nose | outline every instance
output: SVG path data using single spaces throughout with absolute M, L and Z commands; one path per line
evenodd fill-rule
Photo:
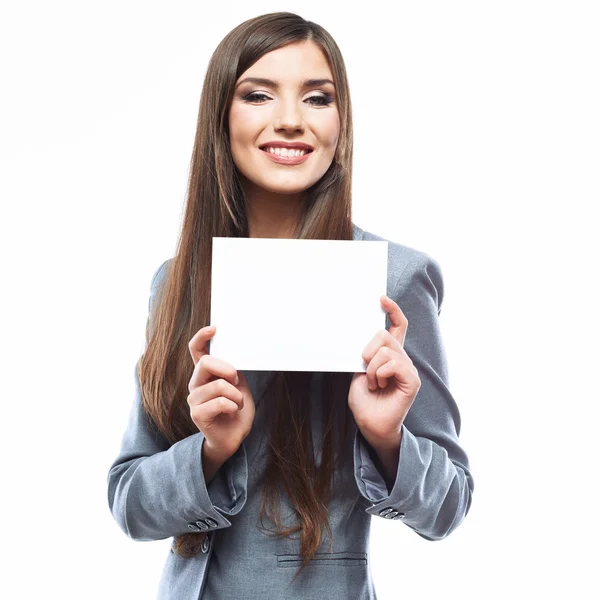
M 295 101 L 290 101 L 286 102 L 281 102 L 275 117 L 275 122 L 274 124 L 275 130 L 284 130 L 288 131 L 303 130 L 304 126 L 302 115 Z

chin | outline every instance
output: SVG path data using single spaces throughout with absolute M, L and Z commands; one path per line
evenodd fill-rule
M 295 194 L 303 192 L 312 186 L 315 182 L 306 182 L 300 183 L 296 182 L 282 183 L 262 181 L 252 183 L 257 187 L 273 193 L 286 194 Z

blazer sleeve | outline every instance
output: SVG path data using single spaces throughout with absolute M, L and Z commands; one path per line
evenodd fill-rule
M 400 519 L 422 537 L 431 541 L 443 539 L 459 526 L 470 508 L 474 486 L 467 455 L 459 443 L 460 417 L 457 405 L 448 387 L 447 362 L 438 320 L 443 298 L 443 278 L 439 263 L 420 251 L 400 276 L 393 297 L 407 318 L 408 324 L 404 348 L 418 370 L 421 386 L 402 426 L 398 469 L 390 491 L 381 474 L 377 455 L 357 428 L 354 440 L 354 472 L 359 491 L 367 503 L 366 513 L 392 520 Z M 390 324 L 388 315 L 386 327 Z
M 200 431 L 172 445 L 158 430 L 144 410 L 137 361 L 135 368 L 135 394 L 118 456 L 110 466 L 107 479 L 109 509 L 120 528 L 129 537 L 138 541 L 157 540 L 192 532 L 211 531 L 231 526 L 231 522 L 225 517 L 237 514 L 245 504 L 247 497 L 248 464 L 245 443 L 241 445 L 237 452 L 224 463 L 207 485 L 203 474 L 202 459 L 204 436 Z M 150 314 L 168 261 L 165 261 L 153 275 L 148 309 Z

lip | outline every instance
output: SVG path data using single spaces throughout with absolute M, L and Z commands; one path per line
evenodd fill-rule
M 275 140 L 265 143 L 258 147 L 261 149 L 271 146 L 291 149 L 296 149 L 312 151 L 314 148 L 306 143 L 298 142 L 288 142 Z
M 267 150 L 263 150 L 259 148 L 259 151 L 274 162 L 285 165 L 295 165 L 300 164 L 306 161 L 314 152 L 308 152 L 303 155 L 299 156 L 291 157 L 284 157 L 271 152 Z

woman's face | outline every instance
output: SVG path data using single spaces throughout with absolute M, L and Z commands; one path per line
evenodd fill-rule
M 292 44 L 267 53 L 241 75 L 237 82 L 229 115 L 230 140 L 234 163 L 241 173 L 244 182 L 275 193 L 294 194 L 305 190 L 317 182 L 328 169 L 333 159 L 338 141 L 340 125 L 332 74 L 325 58 L 318 46 L 311 42 Z M 261 146 L 273 142 L 275 148 L 280 141 L 307 144 L 313 149 L 302 161 L 295 164 L 275 161 Z M 258 78 L 271 81 L 244 81 L 248 78 Z M 276 155 L 279 161 L 286 161 L 285 156 Z M 309 83 L 306 80 L 330 80 Z

